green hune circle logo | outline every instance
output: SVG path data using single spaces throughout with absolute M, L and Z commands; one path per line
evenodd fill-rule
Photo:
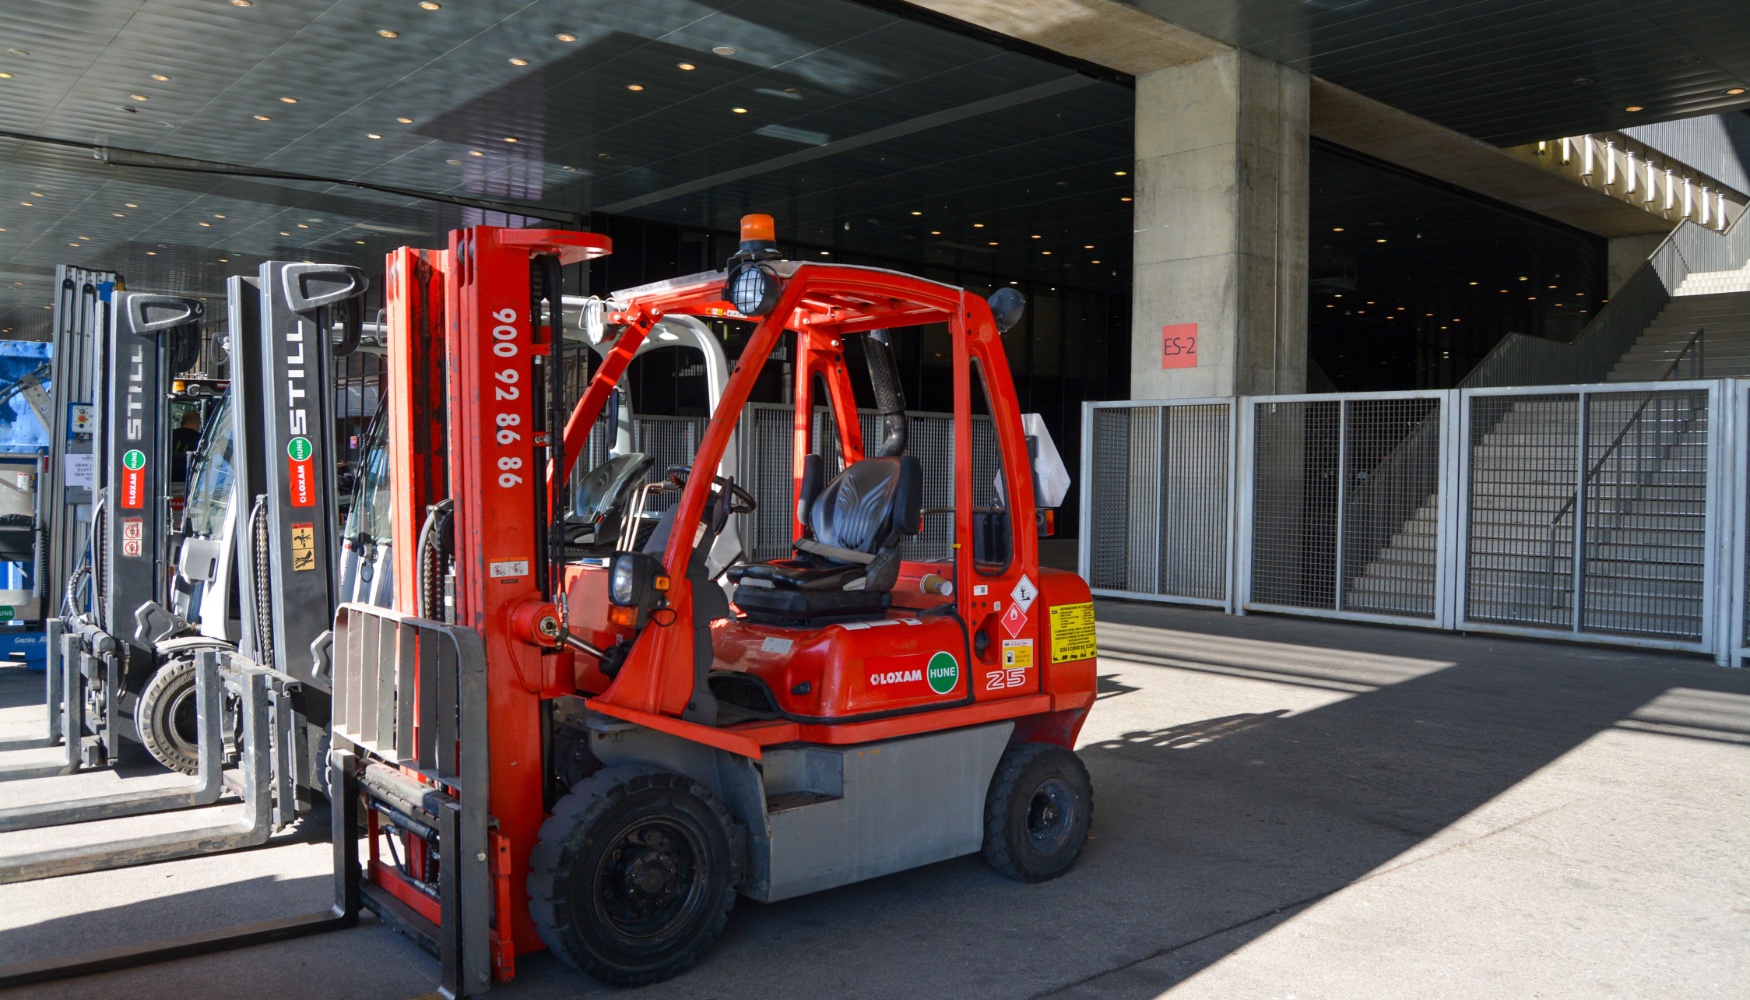
M 122 460 L 124 467 L 129 470 L 136 471 L 143 469 L 146 462 L 146 458 L 142 450 L 134 449 L 124 453 Z
M 301 462 L 310 458 L 313 452 L 313 446 L 307 437 L 299 436 L 288 441 L 287 452 L 290 459 Z
M 934 654 L 927 665 L 926 678 L 932 690 L 938 694 L 947 694 L 957 686 L 960 672 L 958 661 L 951 653 L 945 651 Z

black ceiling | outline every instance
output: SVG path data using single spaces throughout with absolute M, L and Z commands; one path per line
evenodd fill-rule
M 1267 57 L 1466 134 L 1501 145 L 1619 128 L 1653 121 L 1750 107 L 1750 94 L 1727 95 L 1729 89 L 1750 87 L 1750 3 L 1742 0 L 1160 0 L 1124 0 L 1157 17 Z
M 434 12 L 411 0 L 66 0 L 0 6 L 1 130 L 471 198 L 514 199 L 569 213 L 601 212 L 729 231 L 744 211 L 773 213 L 784 241 L 821 248 L 1088 287 L 1128 281 L 1132 93 L 1123 86 L 986 42 L 844 0 L 603 0 L 440 0 Z M 0 332 L 27 337 L 46 328 L 49 275 L 57 262 L 121 271 L 133 287 L 214 294 L 225 278 L 272 256 L 381 264 L 383 252 L 400 244 L 437 245 L 448 228 L 503 217 L 409 197 L 328 184 L 108 166 L 84 150 L 0 137 Z

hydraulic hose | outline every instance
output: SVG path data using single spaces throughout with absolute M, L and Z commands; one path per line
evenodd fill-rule
M 429 620 L 443 621 L 444 578 L 447 572 L 453 540 L 453 500 L 447 498 L 429 507 L 427 517 L 419 535 L 416 551 L 418 616 Z
M 908 427 L 903 390 L 899 381 L 896 360 L 885 329 L 870 330 L 863 342 L 865 355 L 881 426 L 881 440 L 874 452 L 875 457 L 895 457 L 905 454 L 908 436 Z

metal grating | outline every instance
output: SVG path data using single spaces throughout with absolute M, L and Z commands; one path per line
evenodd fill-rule
M 1439 397 L 1422 396 L 1403 398 L 1359 398 L 1344 402 L 1341 537 L 1342 610 L 1421 618 L 1436 617 L 1438 592 L 1438 513 L 1440 501 L 1441 455 L 1439 431 L 1443 401 Z
M 1261 401 L 1254 404 L 1254 444 L 1251 469 L 1253 486 L 1251 590 L 1250 600 L 1255 603 L 1336 611 L 1337 534 L 1342 403 L 1332 400 Z
M 1220 402 L 1094 408 L 1090 436 L 1095 488 L 1090 490 L 1090 520 L 1086 528 L 1090 585 L 1104 593 L 1225 604 L 1228 598 L 1232 403 Z
M 1572 537 L 1561 531 L 1561 509 L 1573 492 L 1577 477 L 1578 396 L 1571 393 L 1522 396 L 1475 396 L 1470 401 L 1470 424 L 1465 618 L 1511 625 L 1566 627 L 1572 622 L 1572 591 L 1556 584 L 1572 575 Z

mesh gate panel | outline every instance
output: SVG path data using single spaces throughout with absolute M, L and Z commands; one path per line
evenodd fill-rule
M 1590 393 L 1587 397 L 1587 478 L 1584 501 L 1581 631 L 1699 640 L 1702 633 L 1706 532 L 1708 397 L 1705 389 L 1646 393 Z
M 1575 394 L 1471 396 L 1470 462 L 1465 616 L 1473 620 L 1532 626 L 1570 627 L 1572 620 L 1572 511 L 1562 511 L 1575 492 L 1579 401 Z
M 1350 399 L 1344 407 L 1344 489 L 1342 519 L 1343 610 L 1433 619 L 1436 613 L 1441 400 L 1436 397 Z
M 1253 453 L 1252 576 L 1250 600 L 1257 603 L 1335 610 L 1336 546 L 1339 482 L 1340 403 L 1336 400 L 1260 402 L 1254 405 L 1255 448 Z
M 1088 539 L 1089 563 L 1089 584 L 1093 589 L 1129 590 L 1127 571 L 1127 539 L 1129 490 L 1124 484 L 1130 483 L 1129 458 L 1130 428 L 1134 414 L 1148 411 L 1126 408 L 1097 408 L 1092 411 L 1091 452 L 1091 483 L 1082 528 Z

